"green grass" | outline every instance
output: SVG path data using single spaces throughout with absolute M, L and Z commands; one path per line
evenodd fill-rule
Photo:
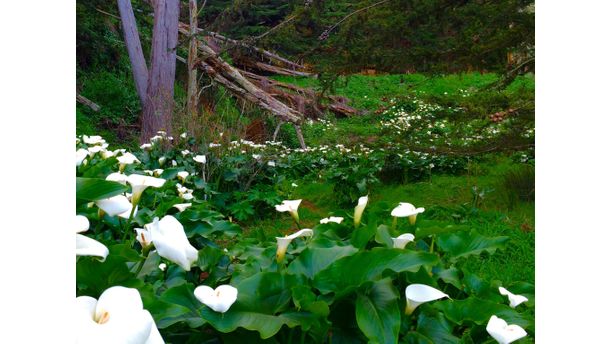
M 475 185 L 481 188 L 490 188 L 494 190 L 485 196 L 477 213 L 462 217 L 464 223 L 486 236 L 510 236 L 510 243 L 504 251 L 499 251 L 492 255 L 485 254 L 468 258 L 464 263 L 466 268 L 482 277 L 508 283 L 515 281 L 535 282 L 535 211 L 533 202 L 519 202 L 511 210 L 500 191 L 494 189 L 502 182 L 503 171 L 513 165 L 510 159 L 494 157 L 485 162 L 474 164 L 471 168 L 481 174 L 477 176 L 471 175 L 450 176 L 446 175 L 433 175 L 430 181 L 399 185 L 382 185 L 370 192 L 370 200 L 366 213 L 375 209 L 391 209 L 399 202 L 409 202 L 427 209 L 421 216 L 426 219 L 435 217 L 439 220 L 454 221 L 453 217 L 445 214 L 460 213 L 460 204 L 471 205 L 472 197 L 471 187 Z M 335 201 L 331 185 L 323 182 L 297 180 L 298 187 L 293 195 L 295 199 L 302 198 L 303 202 L 299 209 L 302 226 L 306 228 L 312 228 L 323 218 L 331 215 L 345 216 L 345 221 L 350 221 L 345 215 L 354 213 L 352 207 L 340 209 Z M 245 233 L 256 233 L 262 229 L 268 238 L 294 232 L 296 228 L 290 217 L 285 214 L 276 214 L 271 218 L 243 224 Z
M 340 77 L 335 90 L 335 94 L 347 97 L 352 100 L 351 105 L 359 109 L 374 110 L 389 103 L 383 99 L 388 99 L 405 96 L 411 93 L 424 94 L 434 96 L 457 95 L 462 90 L 474 90 L 479 89 L 497 80 L 498 75 L 490 73 L 466 73 L 440 76 L 428 76 L 421 74 L 405 74 L 369 76 L 363 75 L 352 75 L 348 77 Z M 533 75 L 518 76 L 515 81 L 507 87 L 506 92 L 514 93 L 523 88 L 529 90 L 535 90 L 535 79 Z M 274 78 L 280 81 L 292 83 L 304 87 L 318 87 L 318 80 L 311 78 L 288 77 L 284 76 Z

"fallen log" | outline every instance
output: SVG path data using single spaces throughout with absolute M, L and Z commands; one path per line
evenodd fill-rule
M 79 94 L 77 94 L 76 97 L 76 101 L 86 106 L 87 106 L 94 111 L 97 112 L 100 110 L 100 106 L 94 102 L 83 96 Z
M 234 62 L 238 65 L 256 70 L 284 75 L 293 76 L 309 77 L 316 75 L 307 71 L 306 67 L 302 65 L 289 60 L 267 50 L 253 46 L 244 42 L 231 39 L 215 32 L 206 32 L 202 29 L 197 28 L 197 34 L 205 34 L 204 39 L 215 53 L 220 54 L 223 50 L 224 45 L 226 51 L 234 47 L 238 47 L 243 48 L 257 55 L 253 60 L 241 58 L 244 56 L 235 56 Z M 189 26 L 181 22 L 179 26 L 182 31 L 189 31 Z M 269 60 L 269 64 L 262 62 L 264 60 Z
M 302 115 L 298 112 L 276 99 L 249 81 L 235 68 L 230 65 L 222 59 L 206 44 L 200 44 L 198 47 L 201 52 L 201 56 L 200 63 L 204 63 L 212 68 L 208 69 L 205 65 L 204 69 L 210 74 L 211 72 L 215 79 L 223 84 L 220 80 L 227 80 L 225 85 L 233 92 L 249 98 L 248 100 L 255 103 L 259 106 L 285 121 L 298 124 L 302 121 Z M 189 31 L 183 26 L 179 26 L 179 32 L 184 35 L 189 35 Z

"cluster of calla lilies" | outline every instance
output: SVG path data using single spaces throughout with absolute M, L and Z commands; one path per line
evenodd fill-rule
M 164 342 L 149 311 L 144 308 L 138 289 L 115 286 L 104 291 L 97 300 L 88 296 L 76 297 L 78 330 L 77 343 L 142 343 L 155 344 Z M 106 159 L 114 155 L 119 163 L 118 171 L 108 175 L 105 179 L 131 186 L 131 192 L 95 201 L 90 206 L 98 206 L 98 216 L 120 217 L 127 220 L 129 225 L 138 211 L 138 205 L 146 188 L 161 188 L 168 180 L 160 178 L 164 170 L 144 171 L 149 175 L 133 174 L 124 174 L 127 165 L 140 163 L 136 156 L 124 150 L 107 151 L 108 144 L 100 137 L 83 135 L 82 142 L 90 146 L 76 151 L 77 167 L 87 163 L 87 159 L 97 154 Z M 182 224 L 172 214 L 160 218 L 156 217 L 142 228 L 135 228 L 135 238 L 140 244 L 145 255 L 153 249 L 162 257 L 188 271 L 198 258 L 198 250 L 190 244 Z M 215 312 L 224 313 L 237 301 L 238 289 L 230 285 L 220 285 L 215 289 L 205 285 L 195 287 L 194 297 Z M 278 264 L 282 263 L 291 242 L 298 238 L 311 237 L 315 234 L 312 229 L 300 227 L 299 207 L 302 200 L 286 200 L 275 207 L 278 212 L 288 212 L 300 229 L 295 233 L 282 237 L 276 237 L 277 244 L 276 259 Z M 82 234 L 90 228 L 89 220 L 84 215 L 76 215 L 76 256 L 94 256 L 104 261 L 109 253 L 108 248 L 101 243 Z M 410 316 L 420 304 L 450 297 L 443 292 L 425 284 L 410 284 L 405 289 L 406 304 L 405 313 Z M 526 336 L 525 329 L 492 315 L 486 327 L 487 332 L 499 343 L 507 344 Z M 412 204 L 402 202 L 392 210 L 393 228 L 397 226 L 398 218 L 407 218 L 411 226 L 416 223 L 417 215 L 425 211 L 423 207 L 417 208 Z M 177 172 L 179 183 L 175 184 L 179 195 L 183 200 L 193 200 L 192 190 L 182 185 L 190 175 L 187 171 Z M 365 209 L 368 203 L 368 196 L 359 197 L 353 216 L 355 229 L 359 227 Z M 412 233 L 404 233 L 392 239 L 394 249 L 403 249 L 416 238 Z M 521 295 L 516 295 L 500 286 L 499 293 L 507 297 L 513 309 L 528 299 Z M 149 149 L 158 141 L 171 138 L 161 132 L 148 144 L 144 144 L 141 149 Z M 320 224 L 344 222 L 344 217 L 331 216 L 320 220 Z M 193 160 L 202 165 L 203 177 L 206 164 L 206 155 L 196 155 Z M 181 212 L 190 207 L 191 202 L 173 205 Z M 159 267 L 163 271 L 167 267 L 163 262 Z
M 155 344 L 164 342 L 150 313 L 144 309 L 138 289 L 115 286 L 104 291 L 97 300 L 88 296 L 76 297 L 78 330 L 76 343 L 138 343 Z M 76 151 L 76 167 L 87 163 L 87 158 L 100 153 L 104 159 L 115 155 L 119 163 L 119 171 L 106 176 L 106 180 L 131 186 L 131 192 L 95 201 L 92 205 L 98 206 L 98 216 L 120 217 L 128 220 L 128 225 L 138 212 L 138 205 L 144 191 L 149 187 L 160 188 L 168 181 L 162 178 L 137 174 L 123 175 L 126 165 L 141 163 L 135 156 L 125 150 L 107 151 L 108 144 L 99 136 L 89 136 L 83 135 L 83 143 L 90 145 L 87 149 L 82 148 Z M 157 217 L 142 228 L 135 228 L 136 239 L 147 253 L 153 248 L 159 254 L 188 272 L 198 257 L 198 251 L 189 242 L 182 224 L 174 216 L 166 215 L 161 220 Z M 201 302 L 213 310 L 222 313 L 226 312 L 237 299 L 238 290 L 230 285 L 220 285 L 215 289 L 202 285 L 194 289 L 194 296 Z M 76 256 L 92 256 L 104 261 L 109 253 L 108 248 L 101 243 L 80 233 L 87 231 L 90 225 L 87 217 L 77 214 L 75 219 L 76 235 Z M 193 199 L 185 196 L 190 195 L 192 190 L 185 189 L 177 183 L 179 194 L 184 199 Z M 197 163 L 206 164 L 206 156 L 200 155 L 193 158 Z M 185 171 L 176 175 L 183 183 L 190 174 Z M 173 205 L 180 211 L 185 210 L 191 203 Z M 152 138 L 152 143 L 167 137 L 161 131 L 159 136 Z M 159 176 L 164 171 L 144 171 Z M 158 268 L 166 269 L 163 262 Z M 143 149 L 150 148 L 152 144 L 147 144 Z
M 411 315 L 420 304 L 450 297 L 438 289 L 422 284 L 410 284 L 405 289 L 406 305 L 404 314 Z M 510 324 L 492 314 L 486 328 L 487 332 L 500 344 L 508 344 L 526 336 L 526 332 L 521 326 Z M 401 202 L 390 212 L 393 219 L 393 228 L 397 227 L 397 218 L 407 217 L 410 224 L 415 225 L 418 215 L 426 210 L 421 207 L 417 208 L 410 203 Z M 289 244 L 295 239 L 301 237 L 312 237 L 314 233 L 312 229 L 305 228 L 285 237 L 276 237 L 277 243 L 276 259 L 279 264 L 283 261 Z M 275 208 L 279 212 L 289 212 L 299 227 L 299 216 L 298 209 L 302 200 L 285 200 Z M 363 213 L 368 203 L 368 195 L 358 198 L 358 203 L 354 210 L 354 224 L 356 228 L 360 225 Z M 500 294 L 508 297 L 511 308 L 529 300 L 524 296 L 514 294 L 502 287 L 498 287 Z M 392 239 L 394 248 L 404 249 L 408 243 L 414 241 L 415 237 L 412 233 L 404 233 Z M 322 225 L 330 222 L 341 223 L 345 218 L 333 216 L 319 220 Z

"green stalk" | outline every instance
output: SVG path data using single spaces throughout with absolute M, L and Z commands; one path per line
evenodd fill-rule
M 129 216 L 128 220 L 124 229 L 124 234 L 122 238 L 122 241 L 125 241 L 127 238 L 129 232 L 130 226 L 132 220 L 134 215 L 135 209 L 137 205 L 133 205 Z
M 432 238 L 430 246 L 430 253 L 433 253 L 435 242 L 435 234 L 432 234 Z

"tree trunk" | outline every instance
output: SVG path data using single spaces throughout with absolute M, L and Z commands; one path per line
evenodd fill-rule
M 176 51 L 178 36 L 179 0 L 156 0 L 154 10 L 154 21 L 152 45 L 151 66 L 147 87 L 147 94 L 142 116 L 141 142 L 146 142 L 160 130 L 171 133 L 171 121 L 174 105 L 174 88 L 176 61 Z
M 125 43 L 127 48 L 132 68 L 132 72 L 136 87 L 142 106 L 144 107 L 146 96 L 147 88 L 148 72 L 142 49 L 137 26 L 130 0 L 117 0 L 123 30 Z
M 198 102 L 197 97 L 198 93 L 197 84 L 197 70 L 196 65 L 197 61 L 198 41 L 196 36 L 197 26 L 197 16 L 198 12 L 197 7 L 197 0 L 189 0 L 190 24 L 190 39 L 188 59 L 188 79 L 187 102 L 187 108 L 190 119 L 189 125 L 191 126 L 190 131 L 193 136 L 194 134 L 195 123 L 197 120 L 197 104 Z

